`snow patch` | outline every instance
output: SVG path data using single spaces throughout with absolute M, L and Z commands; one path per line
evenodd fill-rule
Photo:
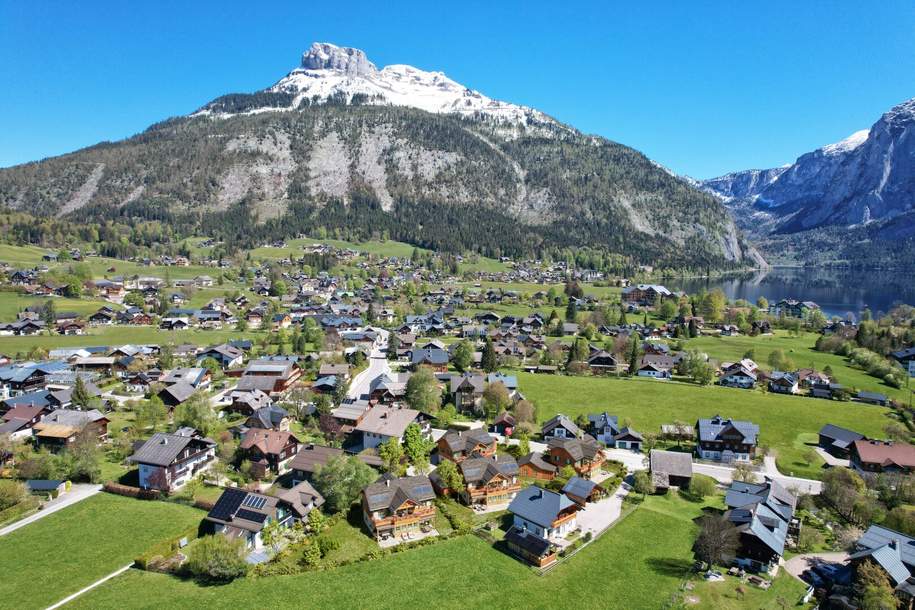
M 856 132 L 839 142 L 822 147 L 820 150 L 823 154 L 830 155 L 842 154 L 848 152 L 857 148 L 866 142 L 869 136 L 870 129 L 863 129 Z

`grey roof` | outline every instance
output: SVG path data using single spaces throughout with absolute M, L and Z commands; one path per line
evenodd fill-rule
M 569 417 L 562 414 L 558 414 L 544 423 L 541 429 L 543 435 L 547 435 L 552 430 L 560 426 L 564 428 L 576 436 L 581 434 L 581 431 L 578 427 Z
M 552 448 L 556 447 L 564 449 L 574 460 L 578 461 L 586 458 L 590 460 L 597 456 L 601 449 L 600 444 L 592 437 L 584 434 L 583 438 L 562 438 L 554 437 L 549 439 L 547 447 Z
M 633 429 L 628 427 L 624 427 L 618 434 L 614 435 L 614 440 L 620 440 L 629 437 L 633 438 L 639 441 L 644 441 L 644 437 L 639 433 Z
M 902 560 L 901 554 L 902 540 L 894 540 L 889 543 L 873 548 L 867 548 L 851 555 L 849 559 L 856 560 L 868 557 L 875 561 L 885 570 L 892 580 L 894 585 L 898 585 L 907 581 L 911 576 L 910 572 Z
M 485 381 L 483 375 L 466 373 L 461 375 L 453 375 L 450 380 L 450 392 L 454 393 L 463 386 L 468 385 L 470 386 L 471 391 L 481 393 L 484 391 Z
M 431 348 L 424 348 L 411 350 L 411 364 L 421 364 L 425 363 L 437 365 L 443 365 L 449 363 L 449 356 L 447 351 L 436 347 Z
M 711 441 L 718 440 L 719 435 L 727 428 L 732 427 L 738 431 L 743 436 L 746 443 L 752 445 L 756 444 L 759 431 L 759 426 L 748 421 L 732 420 L 717 415 L 710 419 L 698 419 L 698 437 L 700 441 Z
M 312 444 L 302 446 L 298 452 L 289 463 L 289 469 L 297 470 L 308 473 L 313 473 L 325 465 L 332 459 L 342 456 L 344 453 L 342 449 Z
M 864 439 L 865 435 L 831 424 L 825 424 L 820 430 L 818 434 L 833 439 L 832 444 L 838 447 L 846 448 L 858 440 Z
M 481 484 L 486 484 L 498 475 L 509 477 L 517 476 L 519 471 L 517 462 L 513 457 L 506 455 L 495 455 L 491 457 L 473 457 L 462 461 L 459 467 L 466 483 Z
M 310 511 L 309 504 L 313 504 L 313 508 L 320 508 L 325 502 L 325 498 L 307 481 L 302 481 L 290 489 L 280 491 L 277 495 L 278 498 L 288 503 L 299 518 L 306 516 Z
M 397 478 L 389 477 L 383 477 L 377 482 L 366 487 L 363 492 L 369 511 L 395 509 L 408 500 L 411 500 L 418 503 L 433 500 L 435 496 L 429 477 L 424 475 Z
M 462 431 L 449 430 L 442 438 L 452 452 L 464 451 L 473 449 L 477 445 L 484 445 L 488 446 L 494 444 L 495 440 L 485 429 L 479 428 Z
M 558 468 L 551 463 L 544 460 L 541 454 L 536 452 L 533 452 L 520 458 L 518 462 L 520 466 L 531 464 L 532 466 L 544 471 L 551 472 L 555 472 Z
M 895 540 L 900 540 L 899 550 L 903 563 L 911 568 L 915 568 L 915 538 L 906 535 L 891 529 L 878 525 L 871 525 L 857 542 L 858 548 L 865 549 L 874 549 L 888 544 Z
M 80 427 L 106 418 L 100 411 L 94 409 L 87 411 L 80 411 L 64 409 L 58 409 L 41 419 L 42 423 L 58 424 L 76 427 Z
M 608 426 L 615 432 L 619 430 L 618 423 L 618 417 L 614 415 L 610 415 L 606 412 L 588 415 L 588 419 L 593 429 L 601 429 Z
M 161 433 L 156 433 L 145 442 L 129 459 L 134 462 L 162 466 L 166 466 L 172 463 L 181 452 L 189 445 L 195 442 L 204 443 L 214 447 L 216 443 L 208 439 Z
M 391 407 L 384 405 L 376 405 L 367 412 L 356 428 L 357 431 L 392 437 L 400 438 L 404 433 L 407 427 L 417 419 L 421 412 L 413 409 Z
M 197 390 L 190 384 L 180 380 L 179 382 L 169 385 L 162 390 L 162 392 L 171 395 L 179 404 L 189 399 Z
M 794 514 L 796 497 L 775 481 L 759 484 L 734 481 L 726 493 L 725 502 L 729 509 L 726 514 L 727 518 L 736 525 L 741 533 L 755 536 L 779 556 L 783 554 L 787 533 L 788 525 Z
M 692 456 L 687 453 L 652 449 L 649 456 L 651 473 L 662 473 L 675 476 L 688 478 L 692 476 Z
M 534 556 L 541 557 L 547 555 L 552 548 L 552 544 L 548 541 L 526 530 L 513 526 L 505 534 L 504 539 L 506 543 L 513 544 Z
M 581 498 L 588 498 L 593 490 L 597 485 L 597 483 L 577 476 L 572 476 L 562 489 L 562 492 L 568 494 Z
M 560 513 L 570 507 L 577 506 L 575 502 L 563 493 L 558 493 L 535 486 L 529 486 L 518 493 L 508 507 L 509 512 L 544 528 L 550 528 Z

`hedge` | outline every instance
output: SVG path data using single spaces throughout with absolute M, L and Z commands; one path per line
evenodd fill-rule
M 125 485 L 111 481 L 107 481 L 103 486 L 103 490 L 109 493 L 134 498 L 146 500 L 159 500 L 162 496 L 162 492 L 157 490 L 147 489 Z

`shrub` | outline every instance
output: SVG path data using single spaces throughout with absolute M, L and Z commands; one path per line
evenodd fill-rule
M 247 573 L 248 565 L 245 560 L 245 546 L 243 540 L 232 540 L 222 535 L 204 536 L 196 542 L 190 550 L 186 564 L 187 571 L 196 578 L 204 582 L 228 582 L 243 576 Z

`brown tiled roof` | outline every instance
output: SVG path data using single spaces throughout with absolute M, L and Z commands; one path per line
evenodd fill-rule
M 855 450 L 861 462 L 871 464 L 878 464 L 884 467 L 895 465 L 906 468 L 915 468 L 915 446 L 905 443 L 864 440 L 857 440 L 854 444 Z
M 298 440 L 291 432 L 285 431 L 279 431 L 253 428 L 247 431 L 241 441 L 240 448 L 246 450 L 256 446 L 263 454 L 277 454 L 281 452 L 291 440 L 298 442 Z

